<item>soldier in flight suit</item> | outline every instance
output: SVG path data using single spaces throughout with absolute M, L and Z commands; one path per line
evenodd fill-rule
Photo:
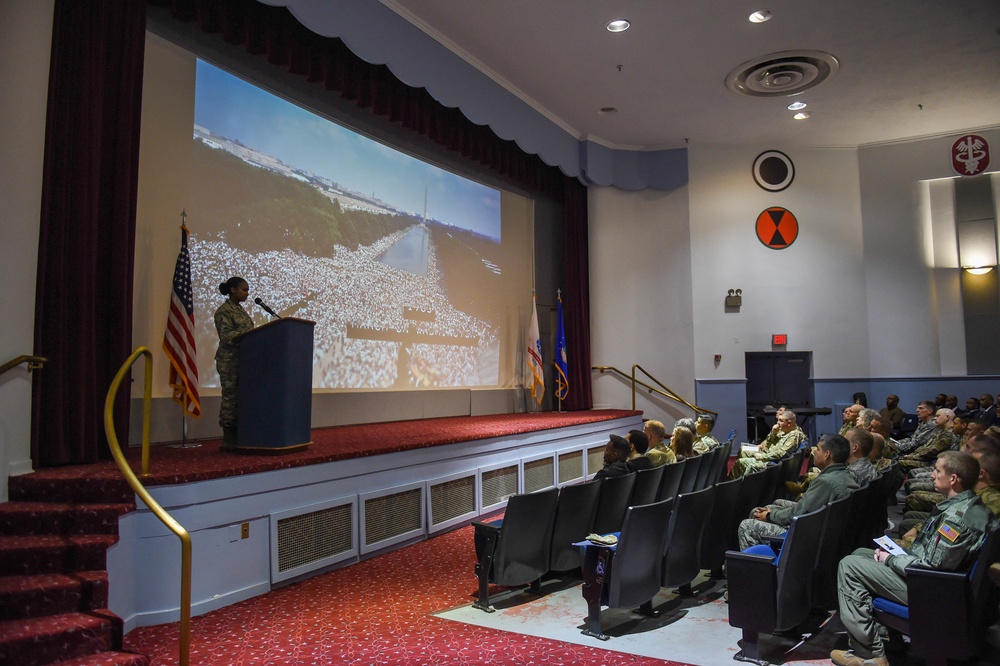
M 248 298 L 249 289 L 248 284 L 243 278 L 234 276 L 219 286 L 220 293 L 229 297 L 215 312 L 214 319 L 220 342 L 215 358 L 220 379 L 222 394 L 219 422 L 223 430 L 223 447 L 232 447 L 237 445 L 237 410 L 239 345 L 232 340 L 237 336 L 254 328 L 253 321 L 240 304 Z

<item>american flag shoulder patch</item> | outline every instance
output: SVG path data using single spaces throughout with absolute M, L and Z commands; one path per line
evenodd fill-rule
M 945 538 L 949 541 L 953 543 L 957 540 L 960 535 L 959 530 L 953 525 L 944 521 L 938 530 L 938 534 Z

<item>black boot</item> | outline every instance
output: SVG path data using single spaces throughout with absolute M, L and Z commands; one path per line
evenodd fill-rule
M 222 448 L 227 449 L 231 449 L 237 447 L 237 430 L 235 426 L 230 427 L 223 427 L 223 443 Z

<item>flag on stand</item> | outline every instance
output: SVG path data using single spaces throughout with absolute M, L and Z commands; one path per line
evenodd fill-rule
M 185 414 L 195 417 L 200 417 L 201 413 L 198 385 L 197 356 L 194 335 L 193 296 L 191 284 L 191 264 L 187 246 L 188 230 L 182 223 L 182 241 L 174 272 L 170 304 L 163 344 L 163 348 L 170 362 L 169 377 L 168 381 L 173 390 L 173 400 L 182 405 Z
M 526 361 L 532 377 L 531 394 L 538 404 L 541 405 L 545 391 L 540 337 L 535 299 L 533 294 L 532 307 L 532 315 L 526 343 Z
M 558 400 L 564 401 L 568 395 L 569 388 L 567 355 L 561 293 L 557 291 L 557 309 L 558 315 L 556 339 L 556 351 L 555 355 L 556 377 L 557 386 L 555 393 Z

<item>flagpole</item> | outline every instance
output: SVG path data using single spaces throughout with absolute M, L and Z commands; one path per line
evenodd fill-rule
M 179 403 L 181 414 L 181 428 L 182 438 L 179 444 L 168 445 L 168 448 L 185 449 L 201 447 L 201 444 L 197 442 L 188 443 L 187 438 L 187 415 L 186 406 L 183 401 Z M 182 232 L 186 227 L 186 210 L 182 209 L 181 215 L 182 227 L 181 225 Z

